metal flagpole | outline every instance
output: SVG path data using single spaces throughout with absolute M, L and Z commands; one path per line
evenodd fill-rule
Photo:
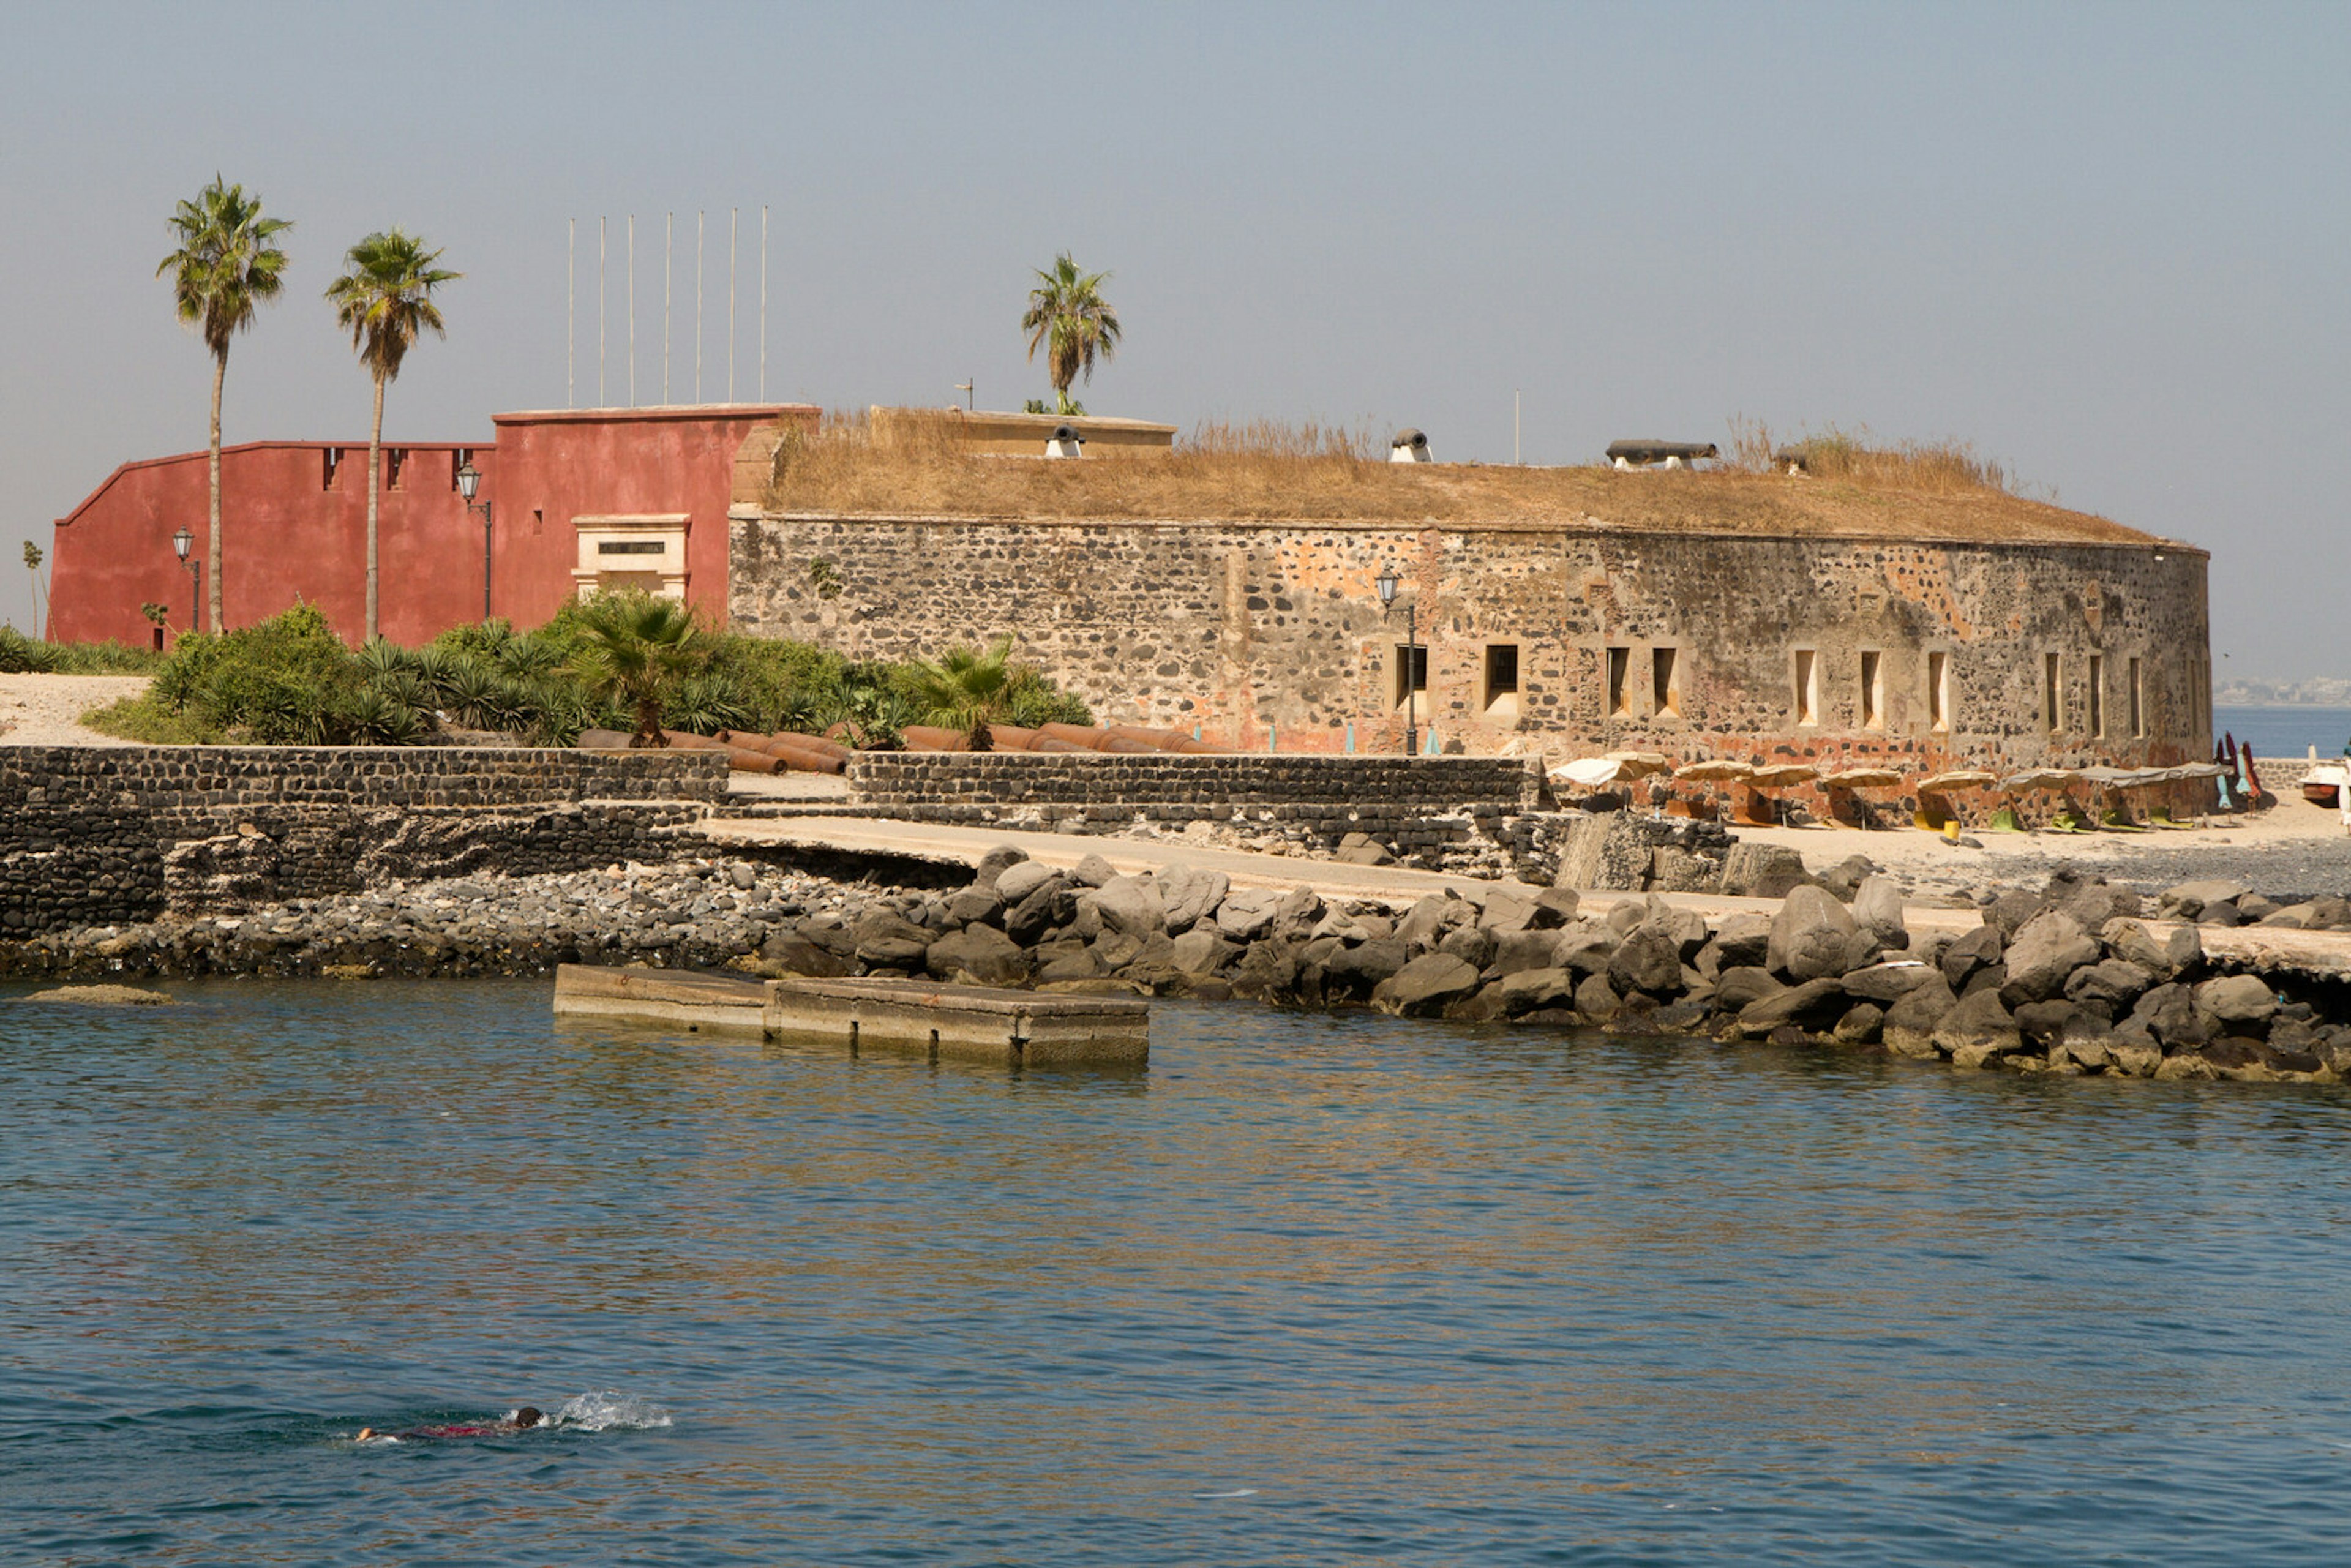
M 697 209 L 695 338 L 695 401 L 696 404 L 702 403 L 703 340 L 703 300 L 705 212 Z
M 736 360 L 737 237 L 739 209 L 730 207 L 729 273 L 727 321 L 729 336 L 727 361 L 727 402 L 733 402 L 736 393 Z
M 761 215 L 760 256 L 760 298 L 758 316 L 759 346 L 758 363 L 758 401 L 765 402 L 765 376 L 767 358 L 767 301 L 768 207 L 763 204 Z
M 576 217 L 567 219 L 567 408 L 576 406 L 575 382 L 576 370 Z
M 633 303 L 634 216 L 629 214 L 626 222 L 626 298 L 628 317 L 627 343 L 627 380 L 629 406 L 635 407 L 637 401 L 634 382 L 634 330 L 635 323 Z
M 608 312 L 606 281 L 607 217 L 599 215 L 599 328 L 598 407 L 607 406 L 606 392 L 606 346 Z
M 664 276 L 662 370 L 662 402 L 665 407 L 671 403 L 669 371 L 671 352 L 671 324 L 673 234 L 674 213 L 664 213 Z

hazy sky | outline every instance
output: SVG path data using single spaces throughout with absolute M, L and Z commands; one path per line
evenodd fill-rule
M 768 395 L 827 405 L 946 402 L 975 375 L 982 406 L 1010 407 L 1048 390 L 1016 329 L 1029 273 L 1062 247 L 1113 277 L 1125 347 L 1081 393 L 1092 411 L 1177 422 L 1266 415 L 1426 428 L 1442 459 L 1509 459 L 1518 388 L 1528 462 L 1585 462 L 1617 435 L 1722 440 L 1731 419 L 1968 441 L 2064 502 L 2210 549 L 2219 675 L 2350 674 L 2344 563 L 2351 361 L 2351 6 L 2315 5 L 1016 6 L 33 5 L 6 0 L 0 89 L 0 615 L 28 625 L 31 592 L 18 554 L 124 460 L 203 446 L 209 364 L 153 277 L 172 205 L 220 170 L 295 222 L 287 295 L 232 351 L 225 439 L 365 437 L 370 388 L 319 297 L 345 247 L 394 223 L 446 247 L 448 339 L 415 350 L 388 399 L 388 436 L 486 439 L 491 412 L 565 402 L 565 220 L 580 220 L 578 402 L 595 397 L 595 218 L 611 217 L 607 395 L 625 400 L 622 218 L 637 214 L 636 392 L 659 400 L 663 214 L 677 214 L 671 394 L 692 395 L 693 214 L 708 212 L 703 393 L 725 394 L 725 213 L 745 209 L 735 390 L 755 393 L 758 207 L 770 207 Z

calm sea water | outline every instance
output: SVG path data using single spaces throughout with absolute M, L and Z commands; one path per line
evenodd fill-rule
M 2232 734 L 2241 744 L 2252 744 L 2257 758 L 2304 758 L 2314 745 L 2322 758 L 2341 757 L 2351 740 L 2351 708 L 2318 706 L 2235 707 L 2216 706 L 2213 710 L 2215 732 Z
M 1023 1075 L 550 1020 L 546 983 L 184 985 L 168 1011 L 0 1006 L 0 1561 L 878 1563 L 2274 1563 L 2341 1562 L 2351 1524 L 2351 1142 L 2341 1092 L 1982 1076 L 1834 1055 L 1162 1004 L 1147 1073 Z M 557 1430 L 475 1441 L 354 1447 L 354 1429 L 495 1414 L 523 1400 L 569 1412 Z

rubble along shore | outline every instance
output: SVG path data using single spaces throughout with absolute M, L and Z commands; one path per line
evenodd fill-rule
M 984 860 L 967 888 L 934 893 L 846 883 L 748 861 L 705 859 L 521 877 L 480 875 L 265 906 L 245 914 L 162 919 L 0 945 L 0 977 L 82 979 L 218 975 L 467 977 L 541 973 L 567 961 L 778 975 L 923 975 L 994 986 L 1244 999 L 1301 1007 L 1364 1005 L 1401 1016 L 1837 1047 L 2026 1072 L 2332 1083 L 2351 1073 L 2351 1010 L 2343 988 L 2292 976 L 2232 972 L 2232 960 L 2207 954 L 2195 924 L 2149 925 L 2145 899 L 2131 888 L 2061 873 L 2039 892 L 2003 894 L 1966 934 L 1912 936 L 1898 886 L 1884 875 L 1856 873 L 1792 889 L 1775 912 L 1708 919 L 1657 897 L 1625 901 L 1595 918 L 1571 891 L 1427 896 L 1399 915 L 1377 904 L 1233 886 L 1222 873 L 1178 867 L 1123 876 L 1097 856 L 1059 872 L 1004 847 Z M 2200 911 L 2173 900 L 2157 912 L 2192 920 Z

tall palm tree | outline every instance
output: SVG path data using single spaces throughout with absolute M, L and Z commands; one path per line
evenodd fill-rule
M 425 249 L 423 240 L 395 228 L 366 236 L 347 252 L 347 271 L 330 285 L 325 296 L 336 307 L 338 324 L 350 329 L 353 348 L 372 376 L 374 392 L 369 465 L 366 547 L 365 642 L 379 637 L 379 579 L 378 523 L 381 481 L 381 434 L 385 388 L 398 374 L 405 354 L 424 329 L 445 337 L 444 320 L 431 297 L 434 288 L 463 275 L 433 267 L 443 252 Z
M 219 173 L 193 201 L 183 200 L 168 223 L 179 246 L 158 266 L 157 276 L 172 275 L 176 314 L 183 323 L 195 328 L 215 361 L 209 432 L 209 524 L 207 535 L 207 616 L 211 632 L 223 631 L 221 440 L 221 409 L 231 338 L 250 327 L 259 304 L 278 297 L 287 256 L 273 240 L 293 226 L 291 221 L 264 217 L 259 195 L 247 196 L 240 185 L 226 184 Z
M 1031 290 L 1021 327 L 1029 335 L 1029 359 L 1033 361 L 1041 344 L 1047 349 L 1049 374 L 1057 394 L 1060 413 L 1080 412 L 1069 398 L 1069 389 L 1081 375 L 1089 382 L 1097 356 L 1106 361 L 1113 358 L 1122 330 L 1116 312 L 1102 297 L 1101 287 L 1112 275 L 1108 273 L 1083 274 L 1068 252 L 1058 254 L 1052 269 L 1036 271 L 1040 285 Z

